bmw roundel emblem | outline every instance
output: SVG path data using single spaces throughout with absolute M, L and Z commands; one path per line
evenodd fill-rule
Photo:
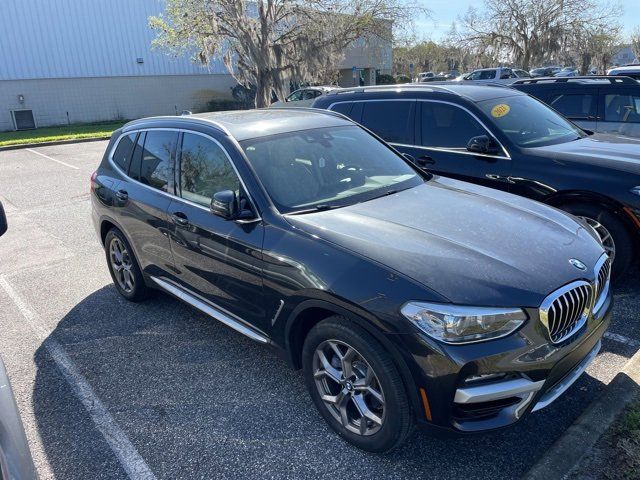
M 571 258 L 568 262 L 576 268 L 582 271 L 586 271 L 587 269 L 586 265 L 584 263 L 577 259 Z

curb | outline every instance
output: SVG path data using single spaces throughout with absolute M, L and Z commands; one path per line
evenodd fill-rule
M 545 480 L 566 478 L 586 454 L 590 452 L 593 447 L 625 408 L 640 392 L 640 351 L 638 351 L 615 377 L 600 395 L 587 408 L 583 413 L 546 452 L 543 456 L 522 478 L 526 480 Z
M 95 137 L 75 139 L 56 141 L 23 144 L 9 145 L 0 147 L 0 151 L 33 148 L 45 146 L 66 145 L 64 144 L 81 143 L 99 141 L 104 140 L 108 140 L 112 135 L 105 136 Z

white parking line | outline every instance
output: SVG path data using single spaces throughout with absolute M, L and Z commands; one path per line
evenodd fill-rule
M 12 300 L 35 334 L 39 338 L 54 361 L 75 395 L 81 402 L 89 414 L 95 425 L 111 448 L 123 468 L 131 479 L 155 480 L 156 477 L 125 434 L 93 391 L 90 385 L 59 343 L 49 337 L 49 333 L 40 321 L 37 316 L 9 283 L 4 276 L 0 276 L 0 285 Z
M 640 347 L 640 341 L 635 340 L 622 335 L 617 334 L 612 332 L 605 332 L 604 337 L 611 340 L 621 343 L 625 344 L 632 347 Z
M 29 148 L 24 149 L 47 159 L 65 166 L 79 171 L 79 167 L 69 164 L 51 157 Z

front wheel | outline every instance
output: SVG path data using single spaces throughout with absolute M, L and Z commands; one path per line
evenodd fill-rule
M 572 204 L 561 207 L 562 209 L 584 220 L 595 232 L 598 236 L 606 252 L 613 262 L 612 273 L 612 278 L 617 279 L 624 275 L 624 274 L 631 264 L 633 259 L 633 244 L 631 236 L 628 230 L 622 221 L 614 214 L 610 211 L 593 205 L 585 204 Z
M 332 317 L 317 324 L 309 333 L 304 343 L 302 360 L 306 385 L 317 408 L 332 429 L 349 442 L 364 450 L 379 453 L 389 451 L 401 445 L 413 431 L 413 416 L 401 377 L 388 352 L 367 332 L 341 317 Z

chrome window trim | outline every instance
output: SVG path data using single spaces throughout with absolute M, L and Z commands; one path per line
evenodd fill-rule
M 394 145 L 425 149 L 433 151 L 440 151 L 492 158 L 498 159 L 511 160 L 511 156 L 507 150 L 480 118 L 465 107 L 452 102 L 440 100 L 413 98 L 415 99 L 404 98 L 400 99 L 376 99 L 340 101 L 331 103 L 328 108 L 331 111 L 334 105 L 348 103 L 362 103 L 396 101 L 407 101 L 444 104 L 453 106 L 461 109 L 474 118 L 482 127 L 498 144 L 505 156 L 482 154 L 476 154 L 472 152 L 462 152 L 454 149 L 443 147 L 427 147 L 419 145 L 393 144 Z
M 476 153 L 472 152 L 440 147 L 429 147 L 414 145 L 403 144 L 401 143 L 389 142 L 390 145 L 395 146 L 411 148 L 430 151 L 441 151 L 450 153 L 454 153 L 463 155 L 467 155 L 477 157 L 477 156 L 487 158 L 506 160 L 511 160 L 511 158 L 505 156 L 495 155 Z
M 108 160 L 111 166 L 119 173 L 135 184 L 142 186 L 154 192 L 157 192 L 172 199 L 200 208 L 209 212 L 212 212 L 209 208 L 186 199 L 174 194 L 157 189 L 132 178 L 117 165 L 113 159 L 113 155 L 118 145 L 123 137 L 128 135 L 155 130 L 158 131 L 174 131 L 180 133 L 188 133 L 202 136 L 210 140 L 220 147 L 230 163 L 248 197 L 250 203 L 257 218 L 245 220 L 235 220 L 235 222 L 241 224 L 254 223 L 262 220 L 255 203 L 240 174 L 226 149 L 218 140 L 207 134 L 183 128 L 157 127 L 159 128 L 149 127 L 142 127 L 121 133 L 111 149 L 109 153 Z M 178 160 L 177 154 L 174 163 L 174 169 L 178 168 Z M 177 152 L 177 144 L 176 146 L 176 154 Z

